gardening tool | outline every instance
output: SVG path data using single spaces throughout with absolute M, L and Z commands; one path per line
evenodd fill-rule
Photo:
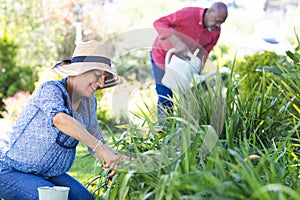
M 201 60 L 195 55 L 189 52 L 187 55 L 191 58 L 191 60 L 177 56 L 171 54 L 175 52 L 175 48 L 171 48 L 167 53 L 165 59 L 165 74 L 162 80 L 162 83 L 169 88 L 173 90 L 179 91 L 180 88 L 183 92 L 184 91 L 189 88 L 193 88 L 194 86 L 199 84 L 205 81 L 210 77 L 214 76 L 218 73 L 223 74 L 230 74 L 231 70 L 227 67 L 223 67 L 219 70 L 204 74 L 199 74 L 200 70 L 201 70 L 202 64 Z
M 182 89 L 183 91 L 192 86 L 193 82 L 193 77 L 199 75 L 199 72 L 201 68 L 201 60 L 195 55 L 189 52 L 187 54 L 188 57 L 190 57 L 190 60 L 173 54 L 175 52 L 175 48 L 171 48 L 167 53 L 165 59 L 165 73 L 162 80 L 162 83 L 169 88 L 173 90 L 179 91 L 179 89 Z

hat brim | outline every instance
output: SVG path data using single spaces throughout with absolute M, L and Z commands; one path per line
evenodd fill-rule
M 99 70 L 107 72 L 111 74 L 105 78 L 105 82 L 103 87 L 98 89 L 102 89 L 111 87 L 122 83 L 122 79 L 112 70 L 110 66 L 102 63 L 94 62 L 90 62 L 88 63 L 79 63 L 63 64 L 58 67 L 52 68 L 55 73 L 64 78 L 70 76 L 76 76 L 92 70 Z

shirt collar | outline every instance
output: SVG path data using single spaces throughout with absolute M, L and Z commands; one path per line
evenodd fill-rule
M 198 22 L 199 26 L 200 26 L 204 28 L 205 28 L 204 25 L 203 19 L 204 21 L 204 15 L 207 10 L 207 8 L 203 9 L 202 8 L 199 12 L 199 24 Z

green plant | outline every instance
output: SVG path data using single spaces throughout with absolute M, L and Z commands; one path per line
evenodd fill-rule
M 300 43 L 299 38 L 296 32 L 296 37 L 299 45 L 295 48 L 295 52 L 287 51 L 285 56 L 282 57 L 278 65 L 266 66 L 262 66 L 257 69 L 259 71 L 268 73 L 272 74 L 271 80 L 275 87 L 281 92 L 282 96 L 281 100 L 282 104 L 279 111 L 280 115 L 285 116 L 284 125 L 285 123 L 285 130 L 288 135 L 289 143 L 287 150 L 287 152 L 291 158 L 296 164 L 292 164 L 297 166 L 299 162 L 300 154 L 300 135 L 299 131 L 300 123 L 300 92 L 299 88 L 300 82 L 300 57 L 299 50 Z
M 34 83 L 37 78 L 37 72 L 31 68 L 27 66 L 20 67 L 17 65 L 16 58 L 18 50 L 18 46 L 14 42 L 14 41 L 9 39 L 9 38 L 5 36 L 0 38 L 0 82 L 1 86 L 0 91 L 0 110 L 4 111 L 2 99 L 15 94 L 20 90 L 33 92 L 34 88 Z
M 270 72 L 272 75 L 271 80 L 275 87 L 280 91 L 282 96 L 281 99 L 282 103 L 282 107 L 280 108 L 280 112 L 285 114 L 288 118 L 292 129 L 297 123 L 299 127 L 300 113 L 300 92 L 299 88 L 300 82 L 300 75 L 299 77 L 300 69 L 300 54 L 296 52 L 292 53 L 291 51 L 286 51 L 287 56 L 282 57 L 281 61 L 278 65 L 268 66 L 263 66 L 257 69 L 259 71 L 263 71 L 267 73 Z
M 245 56 L 243 61 L 237 61 L 235 65 L 235 71 L 236 69 L 237 78 L 236 76 L 237 81 L 241 81 L 239 85 L 240 92 L 241 94 L 245 94 L 247 96 L 257 85 L 260 82 L 261 74 L 255 70 L 257 67 L 269 65 L 268 66 L 277 64 L 279 62 L 280 56 L 273 52 L 268 51 L 264 51 L 265 52 L 261 53 L 258 52 L 250 56 Z
M 134 155 L 137 162 L 120 169 L 118 175 L 113 178 L 111 186 L 107 188 L 105 199 L 229 199 L 300 199 L 299 180 L 299 160 L 298 156 L 299 138 L 293 136 L 299 125 L 292 122 L 293 118 L 282 111 L 285 106 L 285 96 L 282 91 L 275 87 L 275 83 L 269 80 L 264 72 L 255 87 L 251 89 L 247 96 L 240 94 L 240 85 L 243 80 L 229 83 L 225 99 L 221 93 L 222 83 L 216 88 L 212 88 L 207 91 L 200 88 L 190 93 L 186 91 L 185 95 L 174 102 L 176 109 L 174 114 L 168 117 L 164 129 L 158 133 L 154 124 L 147 115 L 139 116 L 145 120 L 144 127 L 131 126 L 121 135 L 113 137 L 117 147 Z M 225 139 L 219 139 L 216 130 L 222 130 L 222 124 L 212 124 L 218 118 L 221 123 L 224 116 L 225 122 Z M 210 128 L 204 124 L 211 124 L 214 131 L 210 132 L 211 141 L 206 136 Z M 222 116 L 217 115 L 211 110 L 221 110 Z M 185 101 L 190 102 L 189 106 L 185 106 Z M 169 144 L 174 148 L 168 148 Z M 154 152 L 164 152 L 159 154 Z M 173 158 L 171 163 L 169 159 Z

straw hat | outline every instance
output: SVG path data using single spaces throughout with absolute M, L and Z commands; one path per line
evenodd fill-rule
M 90 40 L 92 41 L 83 42 L 76 46 L 71 60 L 64 60 L 58 63 L 54 66 L 52 68 L 54 72 L 63 77 L 74 76 L 79 75 L 91 70 L 96 70 L 94 69 L 105 71 L 111 74 L 106 77 L 104 86 L 103 88 L 111 87 L 116 85 L 122 83 L 121 79 L 112 69 L 111 65 L 111 61 L 106 50 L 105 46 L 94 40 Z

